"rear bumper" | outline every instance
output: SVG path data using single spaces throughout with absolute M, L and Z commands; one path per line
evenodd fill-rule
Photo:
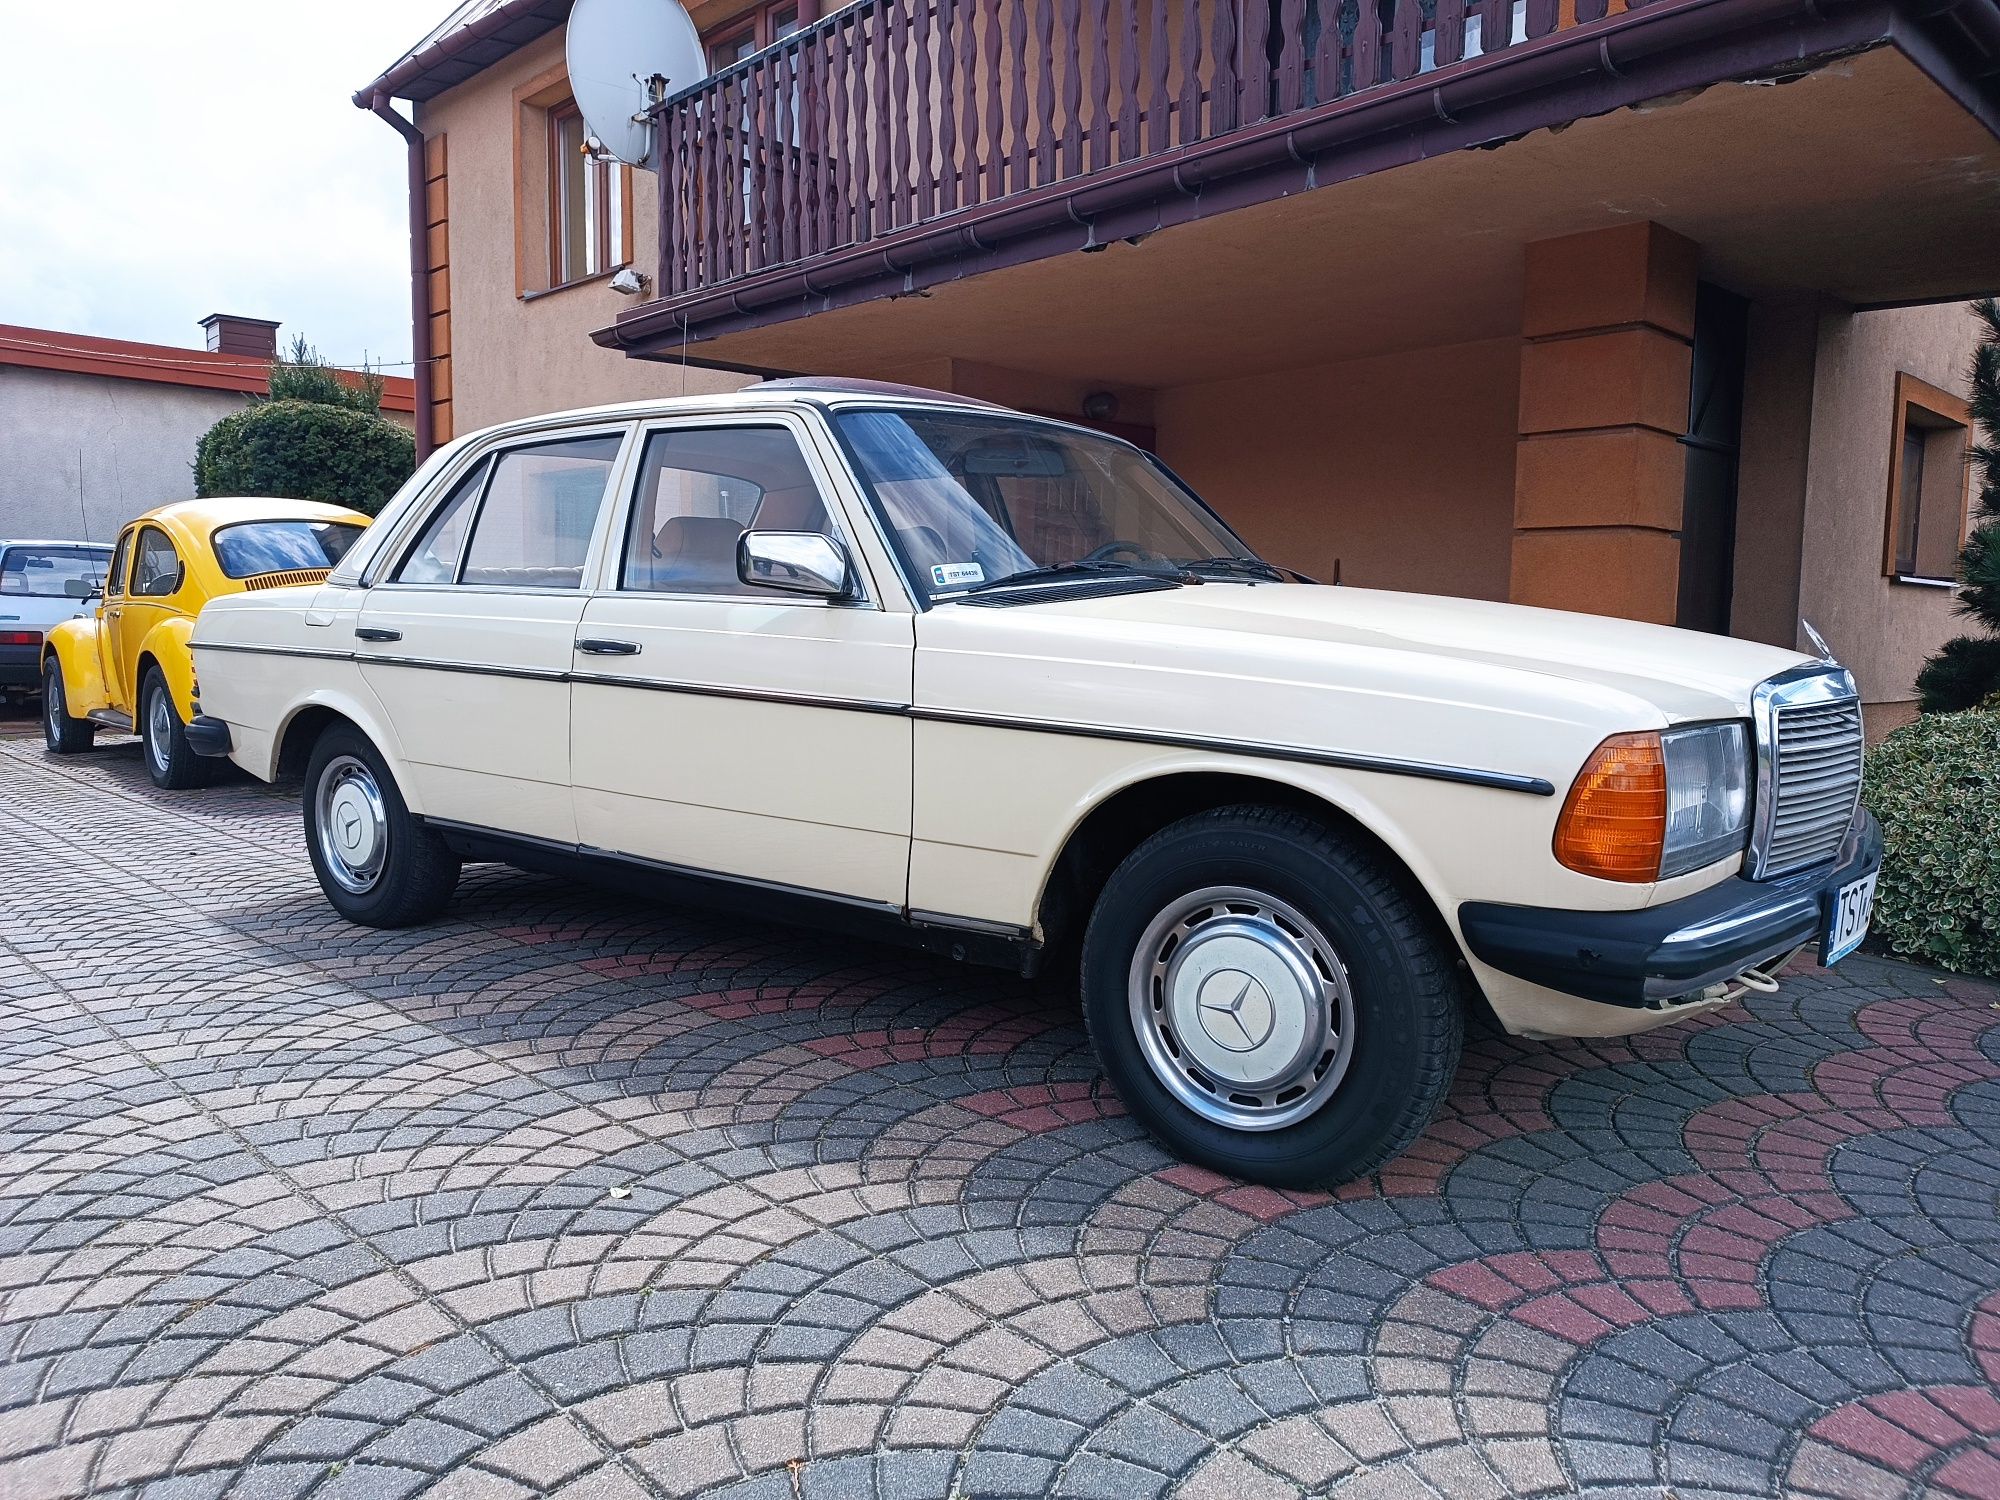
M 1632 911 L 1572 911 L 1475 902 L 1460 906 L 1460 927 L 1472 956 L 1504 974 L 1566 994 L 1625 1007 L 1650 1007 L 1698 992 L 1815 940 L 1820 934 L 1826 898 L 1840 887 L 1880 868 L 1883 847 L 1880 827 L 1865 809 L 1852 822 L 1834 862 L 1774 880 L 1755 882 L 1737 875 L 1681 900 Z
M 42 647 L 38 644 L 25 645 L 0 645 L 0 689 L 19 691 L 26 689 L 39 690 L 41 683 L 41 661 Z
M 198 714 L 186 727 L 185 734 L 189 747 L 195 754 L 209 758 L 226 758 L 232 750 L 231 732 L 227 722 L 212 716 Z

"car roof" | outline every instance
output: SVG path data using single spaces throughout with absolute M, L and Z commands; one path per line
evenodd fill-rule
M 968 413 L 1014 417 L 1037 422 L 1049 422 L 1095 432 L 1079 423 L 1024 412 L 981 399 L 933 389 L 867 380 L 839 378 L 789 377 L 752 384 L 737 391 L 645 399 L 555 411 L 499 423 L 461 435 L 453 444 L 455 448 L 503 436 L 530 434 L 562 427 L 680 415 L 796 410 L 803 406 L 827 410 L 841 407 L 951 409 Z
M 168 503 L 146 512 L 134 519 L 176 522 L 191 529 L 212 528 L 246 520 L 322 519 L 335 520 L 356 517 L 364 521 L 368 518 L 349 508 L 323 502 L 275 497 L 233 496 L 229 497 L 205 497 Z
M 81 548 L 110 552 L 113 548 L 113 543 L 88 541 L 71 538 L 14 538 L 0 537 L 0 548 L 22 547 Z

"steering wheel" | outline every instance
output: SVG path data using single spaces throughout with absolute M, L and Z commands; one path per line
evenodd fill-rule
M 1086 562 L 1119 561 L 1121 554 L 1128 556 L 1131 561 L 1142 563 L 1164 561 L 1164 555 L 1136 543 L 1120 539 L 1115 539 L 1093 549 L 1081 560 Z

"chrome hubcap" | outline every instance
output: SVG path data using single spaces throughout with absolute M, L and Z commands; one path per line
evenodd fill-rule
M 45 680 L 44 699 L 45 720 L 49 737 L 53 739 L 59 735 L 64 716 L 60 672 L 50 672 Z
M 168 694 L 163 687 L 155 686 L 151 693 L 147 711 L 146 751 L 154 767 L 164 773 L 169 762 L 171 751 L 171 736 L 175 723 L 175 712 Z
M 1134 955 L 1130 979 L 1131 1018 L 1141 1049 L 1156 1076 L 1177 1100 L 1204 1118 L 1235 1129 L 1258 1131 L 1282 1128 L 1311 1115 L 1336 1091 L 1352 1056 L 1353 1004 L 1346 971 L 1319 928 L 1283 901 L 1245 888 L 1216 887 L 1198 891 L 1172 904 L 1149 925 Z
M 370 891 L 380 879 L 388 847 L 387 819 L 380 791 L 370 768 L 354 757 L 342 756 L 330 761 L 323 771 L 315 795 L 317 844 L 328 872 L 343 889 L 358 895 Z

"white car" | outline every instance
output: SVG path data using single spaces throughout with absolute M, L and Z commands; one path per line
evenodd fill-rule
M 480 431 L 435 454 L 323 584 L 216 599 L 194 633 L 200 702 L 190 741 L 264 779 L 302 769 L 307 847 L 327 899 L 355 922 L 394 927 L 437 915 L 467 860 L 496 860 L 908 940 L 946 955 L 1019 969 L 1075 964 L 1094 1045 L 1128 1107 L 1178 1153 L 1227 1172 L 1278 1184 L 1331 1184 L 1371 1169 L 1417 1137 L 1449 1088 L 1468 1011 L 1485 1004 L 1508 1031 L 1542 1037 L 1628 1034 L 1717 1006 L 1812 940 L 1831 962 L 1865 932 L 1881 836 L 1858 802 L 1863 730 L 1853 681 L 1833 663 L 1743 641 L 1503 605 L 1314 585 L 1259 560 L 1192 493 L 1140 449 L 1081 428 L 951 397 L 861 382 L 773 381 L 741 393 L 575 411 Z
M 64 621 L 91 613 L 88 601 L 101 593 L 113 548 L 108 544 L 61 540 L 0 540 L 0 694 L 22 701 L 41 691 L 43 644 L 48 631 Z

